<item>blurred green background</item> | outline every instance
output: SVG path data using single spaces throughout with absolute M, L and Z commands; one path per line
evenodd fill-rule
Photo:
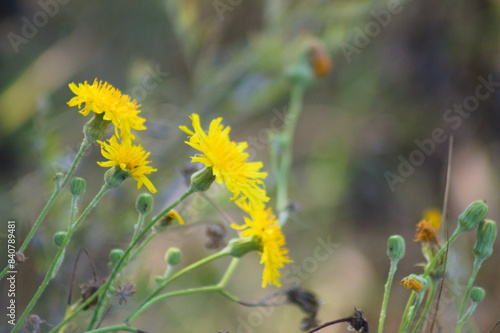
M 389 261 L 386 255 L 386 239 L 397 232 L 407 240 L 407 255 L 400 263 L 390 300 L 386 332 L 396 331 L 409 292 L 398 285 L 399 279 L 422 270 L 414 265 L 423 261 L 419 244 L 413 242 L 415 227 L 425 209 L 442 206 L 448 150 L 447 141 L 438 143 L 413 172 L 391 188 L 386 178 L 387 172 L 397 175 L 401 159 L 408 160 L 419 147 L 414 140 L 429 141 L 435 128 L 455 136 L 449 206 L 450 230 L 455 228 L 457 215 L 472 201 L 484 198 L 490 206 L 490 219 L 499 220 L 500 114 L 499 83 L 486 87 L 481 78 L 500 83 L 500 2 L 496 0 L 418 1 L 246 1 L 236 0 L 76 1 L 5 1 L 0 6 L 0 206 L 2 218 L 16 220 L 19 245 L 53 190 L 53 175 L 68 168 L 82 138 L 81 127 L 88 120 L 66 104 L 73 95 L 67 84 L 102 79 L 139 101 L 148 130 L 137 134 L 158 172 L 149 177 L 159 191 L 155 197 L 155 212 L 175 200 L 185 187 L 180 171 L 193 153 L 178 126 L 189 124 L 188 114 L 199 113 L 206 129 L 211 119 L 224 116 L 224 124 L 232 127 L 231 136 L 234 141 L 249 141 L 254 160 L 262 160 L 269 173 L 268 134 L 281 124 L 288 105 L 289 84 L 283 72 L 301 56 L 311 39 L 321 40 L 332 59 L 334 68 L 328 75 L 315 81 L 307 92 L 294 143 L 294 162 L 290 179 L 290 196 L 302 207 L 283 229 L 293 263 L 284 269 L 283 284 L 300 281 L 301 286 L 314 292 L 322 302 L 319 319 L 326 321 L 350 315 L 355 305 L 363 310 L 373 332 L 376 328 Z M 202 294 L 169 299 L 141 315 L 133 325 L 148 332 L 298 332 L 303 313 L 293 305 L 262 311 L 234 304 L 216 294 Z M 129 181 L 106 196 L 77 231 L 59 273 L 33 311 L 50 324 L 55 325 L 63 318 L 73 262 L 81 246 L 91 251 L 100 278 L 107 278 L 109 250 L 127 245 L 136 219 L 134 204 L 138 193 L 135 182 Z M 207 242 L 204 228 L 182 228 L 159 235 L 121 277 L 121 282 L 135 281 L 138 292 L 126 305 L 115 305 L 103 325 L 118 323 L 137 307 L 164 268 L 163 254 L 172 245 L 183 249 L 183 266 L 214 252 L 203 245 Z M 18 313 L 32 297 L 55 251 L 52 241 L 53 232 L 66 228 L 70 196 L 64 191 L 42 225 L 25 254 L 31 259 L 17 269 Z M 488 291 L 473 317 L 478 332 L 487 332 L 500 318 L 500 250 L 485 262 L 476 283 Z M 257 253 L 245 255 L 228 287 L 243 300 L 257 301 L 276 289 L 260 287 L 262 270 Z M 460 238 L 450 252 L 449 280 L 465 285 L 471 267 L 475 237 L 472 233 Z M 87 191 L 80 201 L 81 211 L 101 186 L 104 170 L 95 163 L 104 159 L 94 144 L 74 174 L 87 179 Z M 188 223 L 222 220 L 218 213 L 200 197 L 193 197 L 180 211 Z M 224 259 L 170 286 L 171 290 L 216 282 L 228 264 Z M 454 288 L 445 288 L 437 322 L 445 333 L 455 329 Z M 217 187 L 209 193 L 232 217 L 240 218 L 225 189 Z M 323 262 L 314 258 L 316 247 L 329 237 L 336 247 Z M 78 285 L 91 278 L 90 264 L 83 258 L 76 275 Z M 274 179 L 271 174 L 266 181 L 267 191 L 274 197 Z M 449 110 L 464 104 L 472 112 L 460 114 Z M 5 285 L 1 285 L 0 307 L 5 305 Z M 323 332 L 346 332 L 345 324 Z M 489 96 L 478 100 L 477 89 Z M 0 258 L 6 258 L 3 238 Z

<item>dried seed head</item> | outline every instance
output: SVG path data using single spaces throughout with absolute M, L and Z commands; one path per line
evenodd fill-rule
M 20 264 L 25 262 L 28 258 L 29 257 L 27 257 L 21 252 L 16 252 L 15 255 L 15 260 L 16 264 Z
M 119 287 L 116 293 L 117 298 L 119 303 L 120 304 L 124 303 L 127 304 L 127 298 L 131 297 L 136 293 L 135 284 L 134 282 L 129 281 Z
M 84 302 L 94 294 L 101 286 L 104 282 L 104 280 L 100 281 L 93 281 L 93 280 L 86 284 L 85 283 L 80 285 L 81 291 L 81 300 L 82 304 Z M 92 302 L 85 307 L 84 306 L 84 310 L 86 310 L 92 306 L 97 304 L 98 300 L 98 297 L 95 297 Z
M 289 302 L 296 305 L 300 307 L 300 309 L 310 316 L 315 317 L 319 309 L 319 303 L 315 295 L 309 292 L 304 290 L 298 286 L 294 286 L 285 292 Z
M 227 242 L 225 240 L 226 230 L 223 225 L 218 224 L 215 224 L 207 226 L 206 233 L 207 238 L 208 236 L 208 242 L 204 245 L 208 249 L 220 249 L 226 246 Z
M 25 326 L 27 330 L 31 333 L 37 333 L 40 331 L 41 325 L 41 324 L 45 322 L 44 320 L 40 319 L 40 317 L 38 315 L 34 314 L 28 316 L 25 322 Z

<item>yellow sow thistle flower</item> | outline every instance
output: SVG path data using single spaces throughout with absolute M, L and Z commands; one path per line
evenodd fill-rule
M 203 154 L 197 154 L 191 157 L 191 162 L 199 162 L 212 169 L 216 182 L 220 184 L 224 182 L 226 186 L 234 195 L 231 200 L 239 198 L 248 199 L 253 208 L 263 207 L 269 199 L 266 194 L 262 180 L 267 176 L 267 173 L 258 171 L 264 166 L 261 162 L 247 162 L 249 154 L 244 151 L 248 146 L 247 142 L 236 143 L 229 139 L 230 126 L 225 128 L 221 124 L 222 118 L 215 119 L 211 122 L 208 133 L 203 130 L 200 124 L 200 117 L 196 114 L 191 115 L 194 132 L 185 126 L 179 128 L 190 136 L 186 143 L 195 149 L 200 151 Z
M 145 130 L 146 128 L 143 124 L 146 120 L 138 116 L 141 111 L 137 109 L 141 105 L 137 105 L 135 100 L 131 100 L 129 96 L 124 94 L 122 95 L 120 91 L 106 82 L 97 81 L 97 78 L 91 86 L 86 81 L 82 84 L 77 85 L 73 83 L 69 84 L 69 88 L 76 94 L 67 104 L 72 107 L 77 105 L 82 114 L 86 116 L 91 112 L 98 114 L 104 113 L 103 119 L 110 121 L 115 125 L 115 133 L 118 137 L 135 139 L 135 136 L 131 133 L 131 129 L 140 130 Z M 82 103 L 85 103 L 85 105 L 82 110 Z
M 259 243 L 261 258 L 260 264 L 264 264 L 262 287 L 264 288 L 268 284 L 273 284 L 281 288 L 279 269 L 283 267 L 285 263 L 293 262 L 287 257 L 288 251 L 285 247 L 285 239 L 283 234 L 274 214 L 272 212 L 271 208 L 266 209 L 262 207 L 253 210 L 248 203 L 241 201 L 237 201 L 237 204 L 250 215 L 250 218 L 244 217 L 245 225 L 240 226 L 235 224 L 231 225 L 234 229 L 241 230 L 241 237 L 256 237 Z
M 119 143 L 115 135 L 106 143 L 102 141 L 97 141 L 101 146 L 101 154 L 110 161 L 96 162 L 103 167 L 117 167 L 124 171 L 129 171 L 131 175 L 138 183 L 138 189 L 144 184 L 152 193 L 156 193 L 156 189 L 149 179 L 145 176 L 158 170 L 146 165 L 152 162 L 146 160 L 151 153 L 146 153 L 141 145 L 133 145 L 131 139 L 123 139 Z

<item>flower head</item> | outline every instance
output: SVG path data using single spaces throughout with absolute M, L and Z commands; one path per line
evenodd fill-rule
M 402 285 L 409 290 L 413 290 L 419 293 L 422 290 L 426 288 L 412 275 L 409 276 L 400 281 L 401 286 Z
M 179 128 L 190 136 L 186 143 L 199 151 L 203 154 L 197 154 L 191 157 L 192 162 L 199 162 L 212 169 L 216 182 L 220 184 L 224 181 L 225 185 L 234 195 L 232 199 L 243 198 L 248 200 L 253 208 L 264 207 L 264 203 L 269 201 L 264 188 L 262 180 L 267 176 L 267 173 L 258 171 L 263 167 L 262 162 L 247 162 L 249 154 L 244 151 L 248 146 L 247 142 L 236 143 L 229 139 L 230 126 L 225 128 L 221 124 L 222 118 L 215 119 L 211 122 L 208 133 L 203 130 L 200 124 L 200 120 L 198 114 L 192 114 L 191 116 L 194 132 L 185 126 Z
M 417 234 L 416 232 L 414 241 L 416 242 L 420 241 L 421 242 L 434 242 L 438 243 L 437 235 L 437 231 L 433 226 L 432 222 L 426 221 L 427 220 L 423 220 L 417 224 Z
M 424 211 L 422 219 L 431 223 L 431 224 L 438 232 L 440 229 L 441 225 L 442 215 L 440 210 L 436 208 L 431 208 Z
M 91 86 L 86 81 L 82 84 L 77 85 L 73 83 L 69 84 L 70 89 L 77 95 L 68 102 L 68 106 L 78 106 L 82 114 L 86 116 L 91 112 L 98 114 L 104 114 L 103 119 L 112 122 L 115 126 L 115 133 L 118 137 L 135 139 L 134 135 L 131 133 L 131 129 L 140 130 L 146 129 L 143 124 L 146 120 L 137 115 L 141 111 L 137 109 L 141 105 L 137 105 L 135 100 L 131 100 L 129 96 L 124 94 L 122 95 L 120 91 L 106 82 L 97 81 L 97 78 Z M 85 105 L 82 110 L 82 103 L 85 103 Z
M 283 267 L 285 263 L 290 263 L 291 261 L 287 256 L 288 251 L 285 247 L 285 239 L 282 233 L 281 228 L 278 224 L 275 216 L 272 212 L 271 208 L 266 209 L 262 207 L 254 209 L 247 203 L 243 201 L 237 201 L 237 204 L 250 215 L 250 218 L 244 218 L 246 224 L 241 226 L 233 224 L 232 227 L 238 230 L 242 230 L 241 237 L 254 237 L 258 240 L 260 249 L 261 259 L 260 263 L 264 263 L 263 280 L 262 285 L 263 289 L 269 283 L 281 287 L 279 269 Z
M 109 161 L 101 162 L 96 162 L 103 167 L 117 167 L 124 171 L 128 171 L 132 177 L 138 182 L 138 189 L 144 184 L 153 193 L 157 192 L 151 181 L 145 176 L 158 170 L 146 165 L 152 162 L 146 160 L 151 153 L 146 153 L 141 145 L 133 145 L 131 139 L 124 138 L 119 142 L 115 135 L 108 142 L 98 141 L 101 146 L 101 153 Z

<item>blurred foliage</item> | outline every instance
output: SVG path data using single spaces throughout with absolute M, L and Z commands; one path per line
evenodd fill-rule
M 67 1 L 16 51 L 8 37 L 11 32 L 22 36 L 23 26 L 42 10 L 37 0 L 7 0 L 1 5 L 0 42 L 0 207 L 3 217 L 16 220 L 20 239 L 26 234 L 52 189 L 52 176 L 67 167 L 76 151 L 85 119 L 65 104 L 72 97 L 67 83 L 103 79 L 140 101 L 148 130 L 140 138 L 159 172 L 150 178 L 160 191 L 156 198 L 156 212 L 182 192 L 183 181 L 178 172 L 188 160 L 189 151 L 177 126 L 187 124 L 189 113 L 198 112 L 205 122 L 222 115 L 236 141 L 247 140 L 256 152 L 254 159 L 268 162 L 267 137 L 274 123 L 280 124 L 287 109 L 288 85 L 284 75 L 285 68 L 298 59 L 311 39 L 322 40 L 334 61 L 333 73 L 315 83 L 306 96 L 305 107 L 296 132 L 290 197 L 299 202 L 302 209 L 284 229 L 294 263 L 287 274 L 298 277 L 297 268 L 313 255 L 319 238 L 328 235 L 339 246 L 328 259 L 300 278 L 302 285 L 315 292 L 323 303 L 318 317 L 325 321 L 351 314 L 354 305 L 363 309 L 372 328 L 376 324 L 389 262 L 385 254 L 387 236 L 397 233 L 410 240 L 424 209 L 442 205 L 447 143 L 436 144 L 435 152 L 392 192 L 384 177 L 386 171 L 397 173 L 399 155 L 406 159 L 417 147 L 414 141 L 430 138 L 435 127 L 455 135 L 449 218 L 451 227 L 468 202 L 486 198 L 493 219 L 499 220 L 500 94 L 495 90 L 456 130 L 443 120 L 444 112 L 474 93 L 480 76 L 500 82 L 500 2 L 492 0 L 398 2 L 402 11 L 388 16 L 388 24 L 348 57 L 345 48 L 361 42 L 359 34 L 388 8 L 388 1 L 226 1 L 169 0 L 141 1 Z M 52 325 L 63 318 L 72 262 L 81 246 L 91 250 L 100 278 L 106 278 L 109 250 L 128 244 L 135 218 L 133 204 L 138 193 L 131 182 L 107 196 L 79 230 L 58 278 L 51 284 L 35 311 Z M 230 331 L 262 318 L 255 330 L 261 332 L 299 331 L 298 308 L 278 307 L 270 314 L 235 305 L 219 297 L 198 295 L 172 299 L 145 313 L 135 325 L 149 332 Z M 194 228 L 159 236 L 122 279 L 136 281 L 138 292 L 125 307 L 134 309 L 161 270 L 165 250 L 176 245 L 185 253 L 182 266 L 206 255 L 204 230 Z M 18 270 L 19 305 L 28 302 L 55 249 L 51 243 L 53 233 L 63 228 L 68 215 L 69 195 L 60 197 L 26 253 L 30 260 Z M 477 283 L 487 290 L 486 298 L 476 312 L 478 331 L 485 332 L 498 320 L 499 271 L 497 250 L 479 275 Z M 255 256 L 246 256 L 229 285 L 243 300 L 256 301 L 271 291 L 260 289 L 261 268 Z M 84 206 L 101 185 L 102 169 L 94 162 L 102 159 L 95 145 L 76 171 L 88 181 L 87 195 L 80 200 Z M 407 291 L 395 286 L 389 305 L 386 331 L 396 331 Z M 188 223 L 221 219 L 201 198 L 194 198 L 187 219 Z M 225 265 L 219 263 L 201 268 L 199 274 L 181 282 L 185 287 L 216 280 Z M 408 242 L 407 257 L 402 260 L 396 279 L 415 271 L 414 264 L 422 261 L 418 245 Z M 451 277 L 465 281 L 471 262 L 450 260 Z M 448 301 L 438 319 L 444 330 L 455 314 Z M 459 255 L 472 258 L 472 236 L 454 249 Z M 89 268 L 77 272 L 78 284 L 92 278 Z M 123 320 L 122 311 L 112 311 L 105 324 Z M 228 194 L 217 190 L 215 198 L 224 207 Z M 273 193 L 272 175 L 266 187 Z

